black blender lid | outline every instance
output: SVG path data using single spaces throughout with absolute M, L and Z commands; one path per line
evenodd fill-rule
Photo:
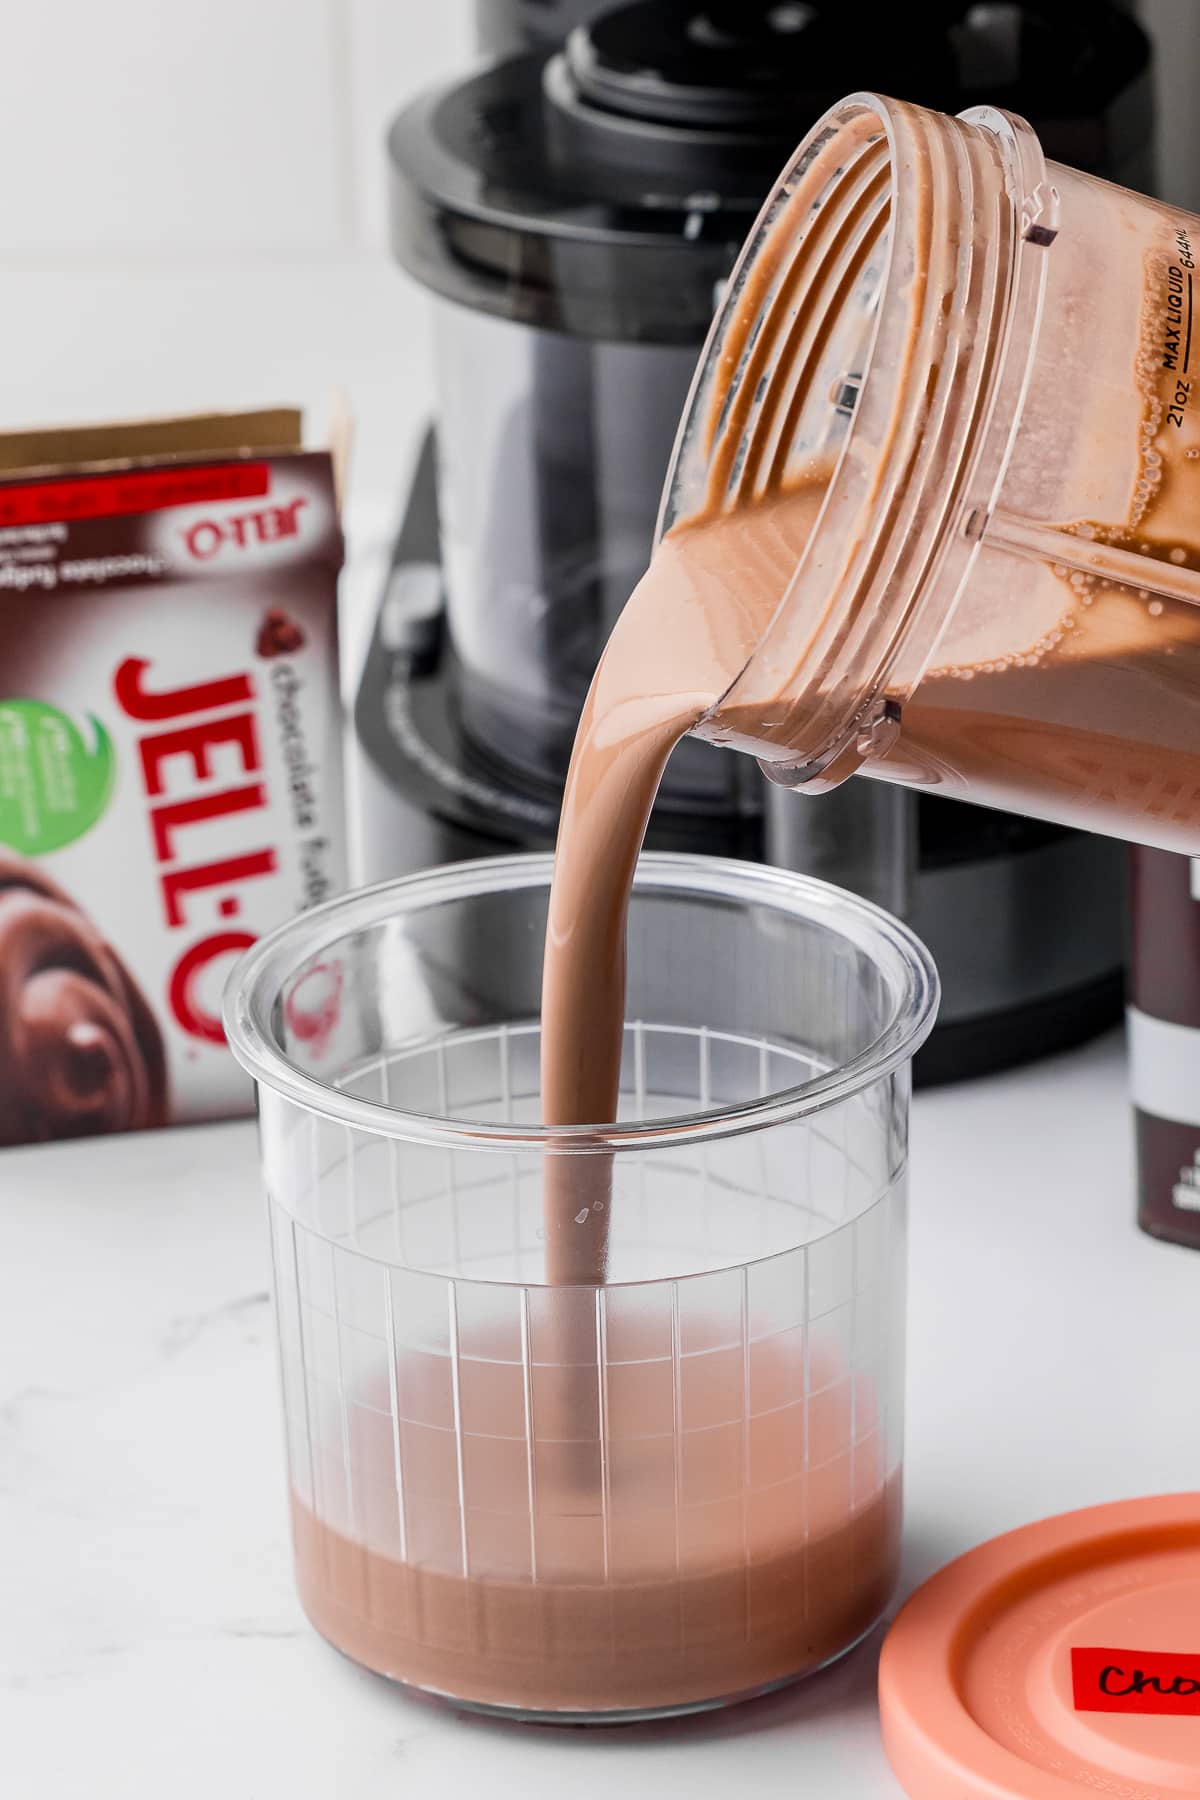
M 597 242 L 634 235 L 672 241 L 685 231 L 694 236 L 697 206 L 709 219 L 722 213 L 738 242 L 773 179 L 820 106 L 805 97 L 813 59 L 797 42 L 788 5 L 744 8 L 743 26 L 714 38 L 707 11 L 688 0 L 638 0 L 573 29 L 564 46 L 506 59 L 415 103 L 398 116 L 388 141 L 394 175 L 425 199 L 479 220 L 564 238 L 584 235 Z
M 602 132 L 603 154 L 590 141 L 587 108 L 567 85 L 559 106 L 547 94 L 563 55 L 533 52 L 492 64 L 451 86 L 419 97 L 395 119 L 388 136 L 392 249 L 400 264 L 434 292 L 477 310 L 586 337 L 699 346 L 710 321 L 717 292 L 773 178 L 793 145 L 791 131 L 768 145 L 683 144 L 670 129 L 625 118 L 626 135 Z M 628 127 L 638 139 L 631 159 Z
M 950 61 L 946 30 L 952 16 L 966 8 L 956 0 L 931 0 L 914 21 L 902 7 L 879 7 L 875 17 L 860 8 L 790 0 L 764 5 L 726 0 L 659 0 L 658 4 L 628 4 L 614 9 L 568 37 L 563 60 L 578 96 L 600 118 L 617 114 L 665 126 L 795 140 L 798 117 L 825 80 L 844 79 L 848 56 L 866 67 L 864 34 L 868 27 L 878 46 L 868 57 L 877 68 L 885 57 L 893 92 L 906 70 L 914 75 L 930 50 Z
M 852 6 L 836 0 L 659 0 L 618 7 L 569 34 L 563 53 L 546 66 L 546 87 L 556 109 L 571 111 L 589 129 L 579 137 L 580 149 L 603 161 L 606 133 L 641 130 L 644 147 L 655 143 L 667 156 L 681 142 L 755 142 L 763 147 L 794 146 L 814 119 L 855 88 L 883 92 L 953 113 L 984 101 L 1020 112 L 1052 137 L 1056 119 L 1099 119 L 1150 64 L 1150 41 L 1123 8 L 1100 0 L 925 0 L 917 7 L 886 0 Z
M 1150 44 L 1135 21 L 1106 0 L 930 0 L 851 5 L 841 0 L 637 0 L 574 28 L 564 46 L 505 59 L 413 103 L 397 117 L 389 135 L 393 247 L 399 261 L 434 290 L 483 310 L 592 335 L 697 342 L 711 314 L 713 293 L 779 170 L 813 121 L 846 93 L 866 87 L 954 112 L 987 99 L 1029 117 L 1050 156 L 1112 174 L 1118 137 L 1127 151 L 1151 139 Z
M 837 100 L 845 90 L 847 58 L 858 65 L 858 86 L 885 90 L 945 110 L 984 99 L 1002 105 L 1010 95 L 1048 111 L 1088 115 L 1106 107 L 1149 59 L 1150 43 L 1125 6 L 1106 0 L 920 0 L 916 7 L 886 0 L 709 0 L 644 0 L 610 8 L 569 34 L 565 55 L 578 89 L 593 105 L 664 123 L 747 130 L 760 135 L 796 129 L 796 108 L 808 96 Z

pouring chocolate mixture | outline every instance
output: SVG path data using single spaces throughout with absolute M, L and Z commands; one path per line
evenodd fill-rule
M 602 1124 L 616 1118 L 623 1026 L 625 916 L 633 873 L 656 787 L 674 744 L 688 732 L 803 760 L 813 746 L 813 719 L 830 698 L 814 656 L 809 679 L 803 652 L 831 628 L 854 629 L 852 605 L 832 584 L 809 619 L 791 620 L 788 660 L 772 662 L 762 646 L 801 561 L 822 556 L 821 509 L 838 465 L 820 457 L 796 458 L 794 441 L 840 310 L 882 245 L 890 223 L 888 150 L 869 112 L 818 148 L 758 243 L 721 338 L 722 356 L 707 401 L 708 478 L 701 508 L 669 529 L 609 639 L 580 722 L 563 806 L 547 935 L 543 990 L 542 1095 L 547 1124 Z M 1170 320 L 1180 318 L 1192 239 L 1184 228 L 1144 253 L 1138 329 L 1126 376 L 1110 388 L 1114 436 L 1135 394 L 1140 422 L 1126 517 L 1037 525 L 997 519 L 1007 590 L 989 604 L 958 604 L 919 674 L 890 703 L 899 729 L 868 771 L 1194 852 L 1200 842 L 1200 433 Z M 598 1154 L 587 1182 L 546 1182 L 547 1279 L 554 1284 L 604 1280 L 609 1162 Z M 951 297 L 959 244 L 936 228 L 913 236 L 912 292 Z M 788 223 L 815 213 L 818 197 L 849 168 L 854 181 L 833 228 L 789 244 Z M 899 390 L 923 381 L 932 396 L 938 371 L 921 375 L 928 347 L 914 324 L 887 374 Z M 918 209 L 932 210 L 940 175 L 934 158 L 918 170 Z M 997 363 L 1005 341 L 994 321 L 970 352 Z M 948 457 L 941 478 L 947 492 L 958 477 Z M 749 699 L 739 678 L 752 665 L 756 677 Z M 1110 397 L 1101 381 L 1094 404 L 1103 411 Z

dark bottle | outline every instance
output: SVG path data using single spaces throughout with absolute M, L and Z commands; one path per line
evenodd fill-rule
M 1153 849 L 1135 848 L 1132 852 L 1132 944 L 1129 1025 L 1130 1077 L 1135 1113 L 1139 1199 L 1138 1223 L 1144 1231 L 1168 1241 L 1200 1248 L 1200 860 Z

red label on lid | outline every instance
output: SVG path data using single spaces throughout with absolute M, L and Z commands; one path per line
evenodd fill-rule
M 166 468 L 51 480 L 0 487 L 0 527 L 95 518 L 139 515 L 192 504 L 264 496 L 270 489 L 270 464 L 260 461 Z
M 1200 1654 L 1085 1647 L 1071 1650 L 1074 1704 L 1076 1711 L 1200 1716 Z

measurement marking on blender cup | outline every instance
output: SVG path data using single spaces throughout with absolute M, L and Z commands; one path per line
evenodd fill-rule
M 1187 322 L 1185 344 L 1183 360 L 1183 372 L 1188 374 L 1189 368 L 1193 318 L 1193 277 L 1191 271 L 1187 272 Z
M 1183 356 L 1183 374 L 1189 373 L 1194 310 L 1193 276 L 1195 264 L 1190 237 L 1186 229 L 1181 228 L 1175 234 L 1175 247 L 1182 272 L 1186 277 L 1187 300 L 1187 317 L 1185 341 Z

